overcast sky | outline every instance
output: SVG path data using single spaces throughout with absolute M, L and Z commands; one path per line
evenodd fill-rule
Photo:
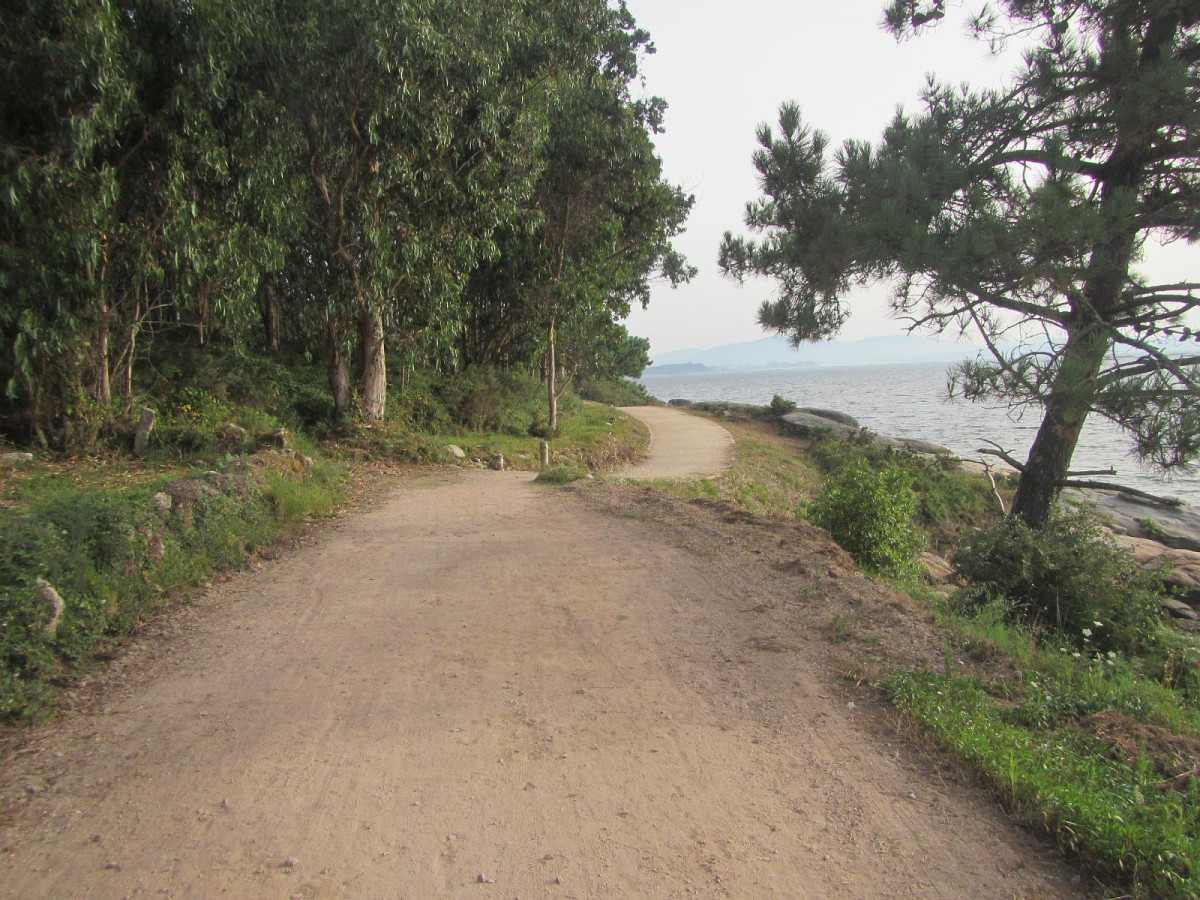
M 835 145 L 850 137 L 877 140 L 899 103 L 914 110 L 927 73 L 934 73 L 942 80 L 986 85 L 1002 83 L 1020 64 L 1017 49 L 997 59 L 964 35 L 958 22 L 948 22 L 921 37 L 900 43 L 880 27 L 884 0 L 837 0 L 821 3 L 774 0 L 745 0 L 735 5 L 725 0 L 627 0 L 630 10 L 652 37 L 658 52 L 644 60 L 647 93 L 664 97 L 669 103 L 665 132 L 657 141 L 667 178 L 695 194 L 697 200 L 686 232 L 676 244 L 701 271 L 691 283 L 680 288 L 656 287 L 648 310 L 635 310 L 626 324 L 632 333 L 651 339 L 652 354 L 752 340 L 764 336 L 754 320 L 758 305 L 774 290 L 769 282 L 753 281 L 742 287 L 720 276 L 715 261 L 724 230 L 741 231 L 744 204 L 759 195 L 752 162 L 757 124 L 775 121 L 781 101 L 797 100 L 806 121 L 830 135 Z M 856 297 L 843 339 L 900 333 L 903 329 L 886 314 L 886 289 L 878 288 Z M 1162 282 L 1200 275 L 1200 248 L 1177 243 L 1148 253 L 1148 270 Z

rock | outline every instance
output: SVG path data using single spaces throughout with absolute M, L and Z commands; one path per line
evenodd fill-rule
M 1175 618 L 1195 621 L 1200 620 L 1200 614 L 1188 604 L 1174 598 L 1164 598 L 1161 603 L 1163 609 Z
M 259 445 L 280 448 L 286 448 L 290 440 L 290 436 L 285 428 L 279 427 L 263 434 L 258 438 Z
M 797 411 L 833 421 L 851 428 L 857 429 L 861 427 L 859 422 L 853 417 L 847 414 L 836 411 L 816 408 L 801 408 Z
M 9 452 L 0 455 L 0 466 L 8 468 L 17 468 L 28 464 L 32 462 L 34 458 L 33 454 L 28 452 Z
M 462 448 L 454 444 L 447 444 L 444 448 L 449 455 L 459 460 L 466 459 L 466 455 Z
M 1194 607 L 1200 607 L 1200 552 L 1170 548 L 1152 540 L 1117 534 L 1112 537 L 1117 545 L 1131 552 L 1137 565 L 1144 571 L 1156 573 L 1162 578 L 1164 584 L 1176 594 L 1177 598 Z
M 156 493 L 151 497 L 151 502 L 154 508 L 160 512 L 169 512 L 173 505 L 173 500 L 170 494 L 161 491 Z
M 179 516 L 187 528 L 192 527 L 193 520 L 192 507 L 200 499 L 215 495 L 218 491 L 212 484 L 198 478 L 174 480 L 164 485 L 164 492 L 168 494 L 172 500 L 172 508 L 173 515 Z
M 1103 491 L 1069 489 L 1062 492 L 1063 498 L 1071 502 L 1087 502 L 1095 505 L 1098 512 L 1114 533 L 1153 540 L 1172 549 L 1200 551 L 1200 510 L 1188 505 L 1173 507 L 1157 504 L 1126 495 Z
M 477 883 L 484 884 L 495 884 L 495 879 L 487 876 L 483 873 L 479 873 L 476 878 Z
M 133 452 L 140 456 L 145 454 L 148 444 L 149 438 L 154 426 L 156 414 L 153 409 L 146 407 L 141 410 L 141 417 L 135 432 L 133 444 Z
M 38 598 L 45 607 L 49 618 L 43 629 L 46 636 L 51 637 L 55 635 L 65 608 L 65 603 L 53 586 L 46 580 L 39 578 L 35 581 Z
M 300 455 L 299 458 L 301 465 L 306 469 L 310 469 L 315 465 L 315 461 L 310 457 L 306 455 Z
M 920 561 L 923 566 L 926 580 L 932 584 L 947 584 L 954 580 L 954 570 L 949 562 L 936 554 L 927 551 L 920 554 Z
M 667 404 L 668 406 L 677 407 L 689 407 L 693 405 L 692 401 L 684 399 L 670 399 Z
M 233 423 L 227 423 L 218 429 L 218 436 L 222 446 L 228 449 L 240 449 L 244 444 L 247 437 L 247 433 L 246 429 Z
M 508 464 L 506 459 L 503 454 L 496 453 L 489 459 L 488 466 L 493 470 L 501 471 L 508 468 Z
M 780 417 L 779 421 L 785 430 L 797 436 L 804 438 L 814 438 L 826 434 L 832 434 L 847 438 L 855 437 L 858 433 L 858 429 L 826 417 L 815 415 L 810 413 L 797 411 Z
M 924 440 L 901 437 L 896 437 L 891 439 L 898 441 L 905 450 L 915 453 L 920 453 L 941 456 L 949 456 L 954 454 L 949 448 L 930 442 Z
M 161 537 L 156 533 L 152 533 L 147 540 L 146 551 L 146 558 L 154 562 L 160 561 L 165 556 L 165 548 Z

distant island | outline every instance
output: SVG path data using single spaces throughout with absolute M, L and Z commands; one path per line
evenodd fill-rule
M 975 356 L 980 348 L 970 344 L 958 343 L 920 335 L 896 335 L 849 341 L 827 341 L 794 347 L 783 337 L 767 337 L 754 341 L 723 345 L 705 349 L 696 348 L 653 354 L 652 365 L 645 371 L 644 376 L 689 374 L 712 370 L 792 369 L 822 366 L 849 366 L 914 362 L 953 362 Z

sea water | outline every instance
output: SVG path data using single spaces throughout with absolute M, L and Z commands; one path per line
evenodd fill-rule
M 889 365 L 806 368 L 791 370 L 713 371 L 690 374 L 644 376 L 642 382 L 652 395 L 662 400 L 725 401 L 766 405 L 775 394 L 803 406 L 837 410 L 854 416 L 865 427 L 882 434 L 922 439 L 946 446 L 960 457 L 985 460 L 977 451 L 991 440 L 1024 461 L 1041 420 L 1041 408 L 1010 409 L 1002 406 L 947 400 L 948 363 L 912 363 Z M 1099 478 L 1158 494 L 1179 496 L 1193 505 L 1200 505 L 1200 476 L 1176 476 L 1167 480 L 1140 466 L 1132 453 L 1131 439 L 1114 425 L 1093 415 L 1086 424 L 1072 462 L 1072 470 L 1116 468 L 1118 475 Z

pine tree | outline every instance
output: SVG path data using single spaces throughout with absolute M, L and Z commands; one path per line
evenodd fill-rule
M 827 138 L 803 123 L 797 105 L 782 106 L 778 133 L 763 126 L 755 159 L 765 196 L 747 207 L 746 224 L 760 240 L 725 235 L 720 264 L 733 277 L 766 276 L 777 280 L 780 292 L 760 310 L 760 322 L 800 342 L 836 334 L 847 316 L 846 293 L 853 285 L 884 281 L 894 284 L 893 310 L 914 328 L 975 332 L 990 351 L 952 373 L 951 392 L 965 398 L 1041 405 L 1045 414 L 1021 476 L 1013 512 L 1034 527 L 1043 525 L 1068 469 L 1083 423 L 1095 412 L 1129 431 L 1141 458 L 1164 470 L 1185 469 L 1200 456 L 1200 355 L 1186 345 L 1197 338 L 1183 317 L 1200 304 L 1200 283 L 1151 284 L 1134 272 L 1147 239 L 1196 240 L 1200 228 L 1200 3 L 1184 0 L 1009 0 L 988 6 L 969 23 L 978 39 L 997 45 L 1019 35 L 1032 42 L 1023 67 L 1006 89 L 976 90 L 929 81 L 919 114 L 898 113 L 877 145 L 850 140 L 830 158 Z M 945 0 L 896 0 L 885 12 L 886 25 L 900 38 L 937 25 L 948 16 Z

